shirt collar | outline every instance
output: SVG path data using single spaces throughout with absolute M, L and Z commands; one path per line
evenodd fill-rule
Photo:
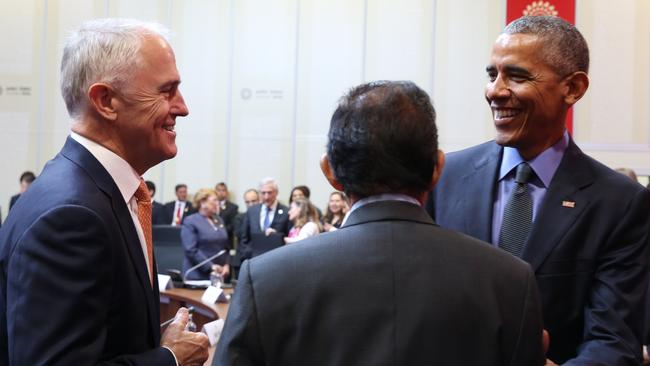
M 80 135 L 72 131 L 70 136 L 90 152 L 100 163 L 106 170 L 113 179 L 121 193 L 126 203 L 128 204 L 140 184 L 141 177 L 137 173 L 123 158 L 98 143 Z
M 411 203 L 416 205 L 421 206 L 420 202 L 416 199 L 410 196 L 404 194 L 390 193 L 385 193 L 383 194 L 375 195 L 363 198 L 355 202 L 350 209 L 342 221 L 342 226 L 346 221 L 350 214 L 355 210 L 361 207 L 370 203 L 382 201 L 402 201 Z
M 555 173 L 569 144 L 569 135 L 565 129 L 563 136 L 553 145 L 528 162 L 532 169 L 542 182 L 547 189 Z M 520 155 L 516 148 L 508 147 L 504 147 L 504 151 L 499 174 L 499 180 L 501 180 L 518 165 L 525 161 Z

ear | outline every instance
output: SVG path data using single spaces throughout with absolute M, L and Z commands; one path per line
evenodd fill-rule
M 110 85 L 103 83 L 96 83 L 91 85 L 88 91 L 88 95 L 91 106 L 97 113 L 106 119 L 113 121 L 117 118 L 117 111 L 115 107 L 117 101 L 116 98 L 116 94 Z
M 564 98 L 565 103 L 571 106 L 577 102 L 586 92 L 588 88 L 589 84 L 589 77 L 585 72 L 579 71 L 568 76 L 565 80 L 566 84 L 568 88 L 567 92 Z
M 326 153 L 324 153 L 320 160 L 320 166 L 323 173 L 325 177 L 328 181 L 336 190 L 340 191 L 344 191 L 343 186 L 336 178 L 333 172 L 331 167 Z
M 431 188 L 433 188 L 439 179 L 443 170 L 445 162 L 445 155 L 443 151 L 438 149 L 437 154 L 437 163 L 432 175 L 431 182 Z

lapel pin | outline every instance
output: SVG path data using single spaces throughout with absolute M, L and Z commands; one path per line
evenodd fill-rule
M 562 206 L 565 207 L 571 208 L 575 208 L 575 202 L 573 201 L 562 201 Z
M 282 215 L 283 214 L 283 210 L 281 208 L 279 211 L 278 209 L 278 214 Z

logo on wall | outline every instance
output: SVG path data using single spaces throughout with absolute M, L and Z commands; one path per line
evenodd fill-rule
M 531 4 L 527 5 L 525 10 L 523 11 L 523 15 L 530 16 L 558 16 L 558 11 L 556 10 L 554 5 L 547 1 L 533 1 Z
M 242 99 L 247 100 L 251 98 L 252 94 L 252 93 L 251 89 L 247 88 L 243 88 L 240 93 Z

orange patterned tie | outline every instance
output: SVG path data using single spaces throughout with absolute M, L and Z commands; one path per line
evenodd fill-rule
M 150 284 L 153 286 L 153 258 L 152 235 L 152 204 L 147 187 L 144 181 L 141 178 L 140 184 L 134 195 L 137 201 L 138 209 L 137 215 L 143 231 L 146 243 L 147 254 L 149 263 Z

